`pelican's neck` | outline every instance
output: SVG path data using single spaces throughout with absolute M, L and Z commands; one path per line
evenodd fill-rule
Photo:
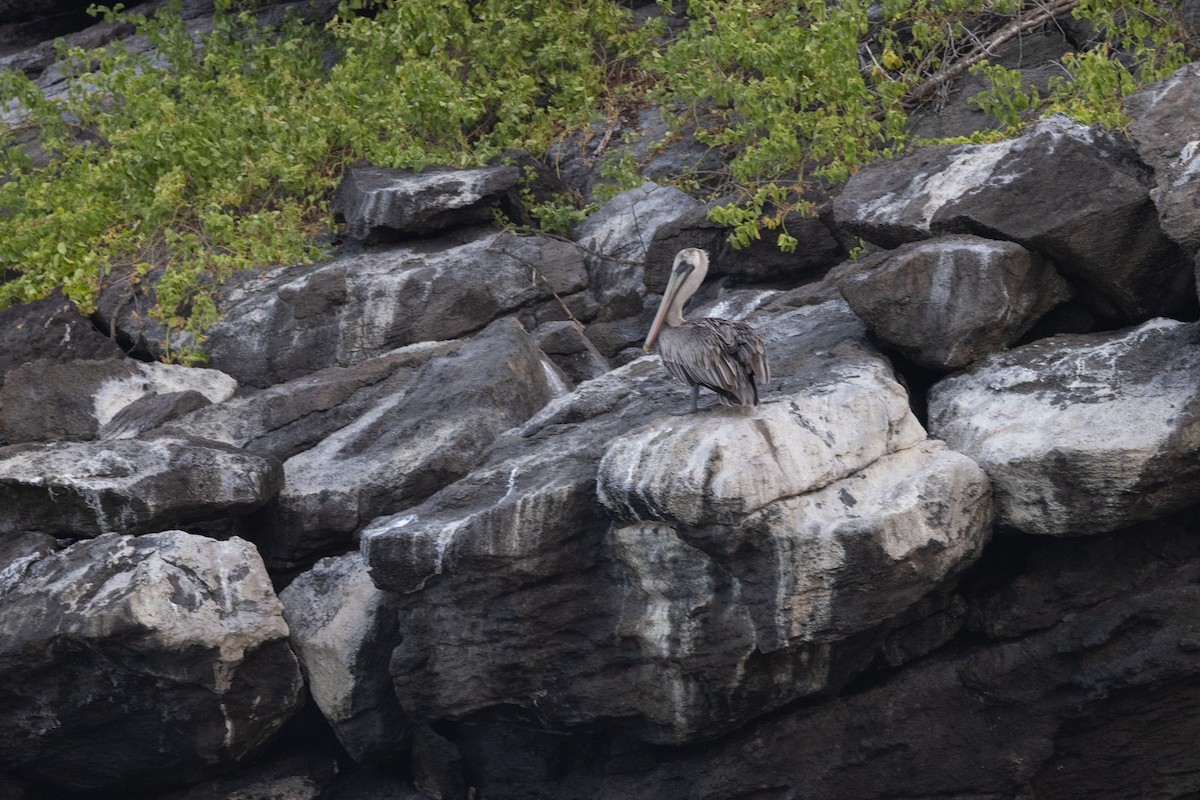
M 677 327 L 685 321 L 682 310 L 684 302 L 680 301 L 672 304 L 668 309 L 664 321 L 666 326 L 671 327 Z

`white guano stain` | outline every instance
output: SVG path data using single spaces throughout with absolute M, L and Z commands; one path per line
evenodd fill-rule
M 153 394 L 163 394 L 190 390 L 199 392 L 214 404 L 227 400 L 236 392 L 238 384 L 235 378 L 217 370 L 184 367 L 158 363 L 137 365 L 137 374 L 124 378 L 111 379 L 101 384 L 93 397 L 93 414 L 101 428 L 111 421 L 121 410 L 142 397 Z

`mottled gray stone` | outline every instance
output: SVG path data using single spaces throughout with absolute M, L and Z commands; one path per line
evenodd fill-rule
M 986 354 L 1010 347 L 1051 308 L 1069 298 L 1069 287 L 1045 260 L 1014 243 L 984 239 L 973 236 L 948 236 L 906 245 L 842 277 L 837 283 L 846 299 L 881 342 L 923 366 L 944 372 L 963 367 Z
M 302 679 L 287 642 L 287 628 L 267 574 L 252 545 L 237 538 L 222 542 L 175 531 L 136 537 L 110 535 L 78 544 L 30 563 L 20 576 L 0 584 L 0 766 L 61 790 L 92 791 L 164 786 L 226 770 L 266 745 L 301 703 Z
M 76 538 L 91 537 L 108 532 L 142 534 L 185 523 L 235 517 L 256 510 L 273 497 L 283 484 L 280 462 L 213 442 L 166 437 L 152 440 L 133 439 L 91 442 L 14 445 L 0 449 L 0 533 L 30 530 Z
M 929 393 L 929 431 L 979 463 L 991 478 L 996 494 L 998 521 L 1027 533 L 1060 536 L 1102 533 L 1160 517 L 1195 504 L 1200 490 L 1200 326 L 1159 319 L 1121 332 L 1055 337 L 986 358 L 966 372 L 941 380 Z
M 435 167 L 418 172 L 383 168 L 361 162 L 349 167 L 331 202 L 330 209 L 336 221 L 346 223 L 349 237 L 369 243 L 375 243 L 428 234 L 449 227 L 480 224 L 491 221 L 491 207 L 507 192 L 515 187 L 521 173 L 516 167 L 506 166 L 459 170 Z

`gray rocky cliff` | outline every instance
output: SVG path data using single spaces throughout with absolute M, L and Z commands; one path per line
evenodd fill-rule
M 1052 117 L 1011 142 L 924 148 L 860 169 L 822 217 L 795 221 L 799 254 L 732 249 L 688 194 L 649 181 L 608 201 L 566 240 L 509 233 L 487 224 L 492 205 L 510 200 L 515 168 L 407 172 L 356 165 L 336 199 L 348 241 L 324 263 L 244 273 L 226 285 L 206 370 L 136 361 L 167 346 L 131 285 L 116 288 L 88 320 L 55 297 L 0 313 L 0 796 L 31 800 L 188 800 L 265 797 L 293 800 L 700 798 L 1192 798 L 1200 791 L 1200 518 L 1200 339 L 1194 269 L 1200 235 L 1195 130 L 1195 64 L 1129 100 L 1130 139 Z M 686 313 L 747 321 L 764 340 L 773 373 L 757 407 L 688 406 L 690 391 L 640 348 L 678 249 L 708 247 L 714 271 Z M 680 141 L 647 154 L 658 176 L 714 156 Z M 576 159 L 562 173 L 586 193 L 593 166 Z M 855 236 L 877 248 L 859 261 L 844 258 Z M 46 54 L 28 49 L 21 64 L 34 73 Z

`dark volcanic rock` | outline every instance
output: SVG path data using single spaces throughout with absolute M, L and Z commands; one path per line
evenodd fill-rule
M 80 315 L 68 301 L 56 293 L 47 298 L 0 311 L 0 386 L 4 383 L 6 373 L 28 362 L 43 359 L 57 363 L 78 360 L 122 359 L 124 354 L 114 341 L 102 335 L 87 318 Z
M 977 461 L 989 475 L 995 489 L 999 522 L 1029 533 L 1064 536 L 1104 532 L 1160 517 L 1197 503 L 1200 488 L 1200 326 L 1159 319 L 1118 333 L 1054 337 L 985 359 L 966 372 L 940 381 L 930 391 L 929 424 L 931 433 Z
M 659 259 L 665 259 L 663 270 L 668 269 L 677 251 L 674 243 L 691 242 L 693 238 L 679 239 L 681 220 L 693 219 L 693 214 L 702 207 L 699 201 L 674 188 L 647 183 L 616 196 L 588 218 L 578 229 L 577 238 L 586 255 L 590 291 L 599 309 L 596 318 L 600 321 L 615 320 L 640 314 L 646 294 L 647 269 L 654 269 L 649 259 L 653 244 L 661 235 L 673 243 L 668 248 L 658 248 Z M 714 229 L 704 239 L 711 242 L 719 233 Z
M 817 277 L 846 257 L 847 252 L 839 238 L 831 215 L 788 214 L 779 231 L 762 230 L 762 238 L 751 242 L 750 247 L 735 249 L 728 241 L 728 228 L 708 220 L 708 206 L 698 206 L 687 211 L 678 218 L 665 224 L 656 232 L 646 255 L 646 284 L 650 291 L 659 294 L 664 290 L 675 255 L 683 248 L 696 247 L 710 251 L 710 279 L 724 277 L 741 282 L 783 284 Z M 800 241 L 793 252 L 783 252 L 778 245 L 778 234 L 785 231 Z
M 849 232 L 886 247 L 929 237 L 932 233 L 965 233 L 1015 241 L 1050 258 L 1095 314 L 1108 321 L 1137 321 L 1191 307 L 1194 279 L 1184 253 L 1162 233 L 1150 194 L 1154 177 L 1128 142 L 1097 128 L 1085 128 L 1057 115 L 1040 123 L 1018 139 L 983 145 L 962 145 L 927 148 L 903 159 L 869 164 L 852 177 L 833 206 L 839 224 Z
M 608 361 L 596 348 L 588 337 L 575 323 L 566 321 L 547 322 L 538 327 L 534 334 L 540 349 L 575 383 L 597 377 L 612 368 Z
M 149 313 L 157 301 L 154 286 L 164 273 L 155 269 L 142 277 L 127 267 L 113 270 L 104 280 L 96 300 L 96 310 L 93 316 L 98 326 L 121 344 L 122 348 L 136 357 L 150 359 L 162 359 L 168 350 L 168 330 Z M 170 345 L 177 349 L 185 343 L 177 333 L 171 340 Z
M 716 736 L 773 707 L 841 684 L 862 665 L 860 649 L 841 645 L 902 611 L 974 557 L 989 531 L 990 492 L 981 472 L 969 460 L 927 441 L 885 361 L 865 343 L 865 331 L 841 301 L 778 313 L 758 320 L 779 377 L 756 410 L 718 409 L 678 419 L 665 410 L 685 405 L 688 389 L 670 380 L 655 358 L 643 358 L 582 385 L 500 439 L 483 465 L 418 506 L 375 521 L 362 533 L 362 552 L 377 586 L 400 593 L 401 640 L 391 667 L 401 707 L 413 720 L 469 720 L 477 717 L 531 720 L 552 729 L 607 720 L 657 742 L 687 742 Z M 927 518 L 922 497 L 939 509 Z
M 859 691 L 774 716 L 711 745 L 675 751 L 602 737 L 566 741 L 527 729 L 480 725 L 459 734 L 482 796 L 493 798 L 553 798 L 557 800 L 632 800 L 670 797 L 892 800 L 897 797 L 939 797 L 967 800 L 1031 797 L 1079 800 L 1192 796 L 1200 786 L 1200 768 L 1190 744 L 1200 733 L 1200 650 L 1197 646 L 1193 611 L 1200 599 L 1200 547 L 1189 519 L 1086 540 L 1044 542 L 1020 560 L 1016 580 L 989 577 L 966 595 L 971 617 L 980 620 L 974 641 L 882 677 Z
M 430 360 L 456 351 L 463 344 L 458 339 L 447 342 L 414 344 L 350 367 L 330 367 L 299 378 L 198 410 L 163 426 L 160 432 L 172 435 L 188 435 L 224 443 L 283 461 L 318 444 L 324 438 L 358 418 L 382 398 L 403 394 Z
M 98 431 L 98 439 L 113 439 L 130 438 L 195 410 L 212 405 L 212 400 L 194 389 L 143 396 L 124 408 Z
M 943 371 L 960 368 L 988 353 L 1008 348 L 1033 326 L 1044 313 L 1069 297 L 1067 285 L 1044 260 L 1017 244 L 966 236 L 949 236 L 906 245 L 839 279 L 839 287 L 855 312 L 883 343 L 923 366 Z
M 375 517 L 416 504 L 472 468 L 498 434 L 530 417 L 553 397 L 568 390 L 567 384 L 514 318 L 500 319 L 453 353 L 435 359 L 400 392 L 380 398 L 355 421 L 323 439 L 320 444 L 284 462 L 284 490 L 265 515 L 264 529 L 252 533 L 270 567 L 293 566 L 335 547 L 350 544 L 350 535 Z
M 369 244 L 428 234 L 449 227 L 481 224 L 491 222 L 491 207 L 506 193 L 515 187 L 520 175 L 518 167 L 506 166 L 461 170 L 433 168 L 420 172 L 383 168 L 359 162 L 348 169 L 331 202 L 330 209 L 336 221 L 346 223 L 349 237 Z
M 13 445 L 0 450 L 0 533 L 30 530 L 76 538 L 95 536 L 107 532 L 141 534 L 185 523 L 236 517 L 259 508 L 278 492 L 283 482 L 280 462 L 216 443 L 182 438 L 162 438 L 153 440 L 119 440 L 100 442 Z
M 474 331 L 527 303 L 582 289 L 586 280 L 582 257 L 573 245 L 546 239 L 521 237 L 478 228 L 460 236 L 342 256 L 324 264 L 267 272 L 228 289 L 222 319 L 209 330 L 210 365 L 226 371 L 245 384 L 263 388 L 332 366 L 357 364 L 411 343 L 455 338 Z
M 306 742 L 302 744 L 289 743 L 284 755 L 254 762 L 235 774 L 202 782 L 185 789 L 154 796 L 153 800 L 320 800 L 329 796 L 325 793 L 334 782 L 340 770 L 336 756 Z
M 138 537 L 111 535 L 82 543 L 36 561 L 0 589 L 0 767 L 60 788 L 73 790 L 134 789 L 192 780 L 229 768 L 266 744 L 300 704 L 302 684 L 298 667 L 287 643 L 287 627 L 265 571 L 253 547 L 239 538 L 223 542 L 173 531 Z
M 1200 254 L 1200 128 L 1200 62 L 1183 67 L 1170 77 L 1127 98 L 1123 108 L 1133 119 L 1130 130 L 1141 156 L 1155 171 L 1156 187 L 1151 196 L 1157 206 L 1163 230 L 1192 255 Z
M 389 658 L 399 640 L 395 598 L 373 586 L 360 555 L 353 553 L 334 559 L 325 559 L 298 577 L 280 594 L 293 645 L 315 702 L 349 754 L 357 761 L 379 758 L 394 759 L 408 743 L 410 731 L 397 702 L 388 671 Z
M 132 435 L 207 403 L 220 402 L 232 396 L 237 387 L 237 382 L 222 372 L 155 363 L 149 364 L 127 360 L 79 361 L 60 364 L 45 359 L 29 363 L 11 372 L 0 391 L 0 433 L 11 443 L 93 439 L 102 433 L 107 438 L 121 438 Z

